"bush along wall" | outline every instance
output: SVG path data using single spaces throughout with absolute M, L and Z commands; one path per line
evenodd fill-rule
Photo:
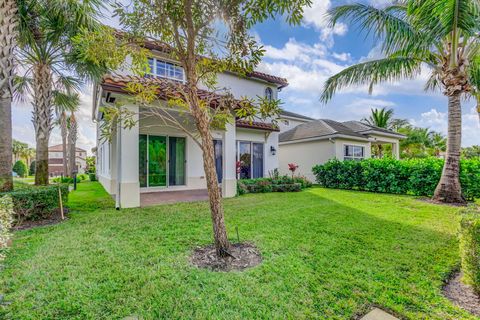
M 461 266 L 463 273 L 462 281 L 471 286 L 478 293 L 480 293 L 480 211 L 473 209 L 465 209 L 461 217 L 459 237 L 459 245 L 461 261 Z
M 377 192 L 423 196 L 432 196 L 441 176 L 444 160 L 435 158 L 401 160 L 389 159 L 368 159 L 361 161 L 347 161 L 331 160 L 324 164 L 315 166 L 312 170 L 319 185 L 329 188 L 334 188 Z M 460 166 L 460 180 L 464 197 L 468 200 L 473 200 L 480 197 L 480 159 L 463 159 Z
M 19 224 L 24 221 L 31 220 L 38 220 L 50 217 L 55 211 L 59 209 L 59 187 L 61 191 L 63 204 L 67 204 L 69 190 L 67 184 L 62 184 L 60 185 L 56 185 L 21 188 L 5 193 L 0 193 L 0 197 L 6 194 L 10 195 L 13 201 L 14 215 L 15 224 Z
M 301 190 L 312 186 L 312 183 L 303 177 L 298 177 L 280 176 L 273 178 L 268 178 L 246 179 L 238 180 L 237 187 L 237 191 L 240 196 L 247 193 L 256 193 L 279 192 L 297 192 Z

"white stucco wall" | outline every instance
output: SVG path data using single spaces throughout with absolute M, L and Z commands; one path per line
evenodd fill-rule
M 277 124 L 280 130 L 280 132 L 284 132 L 294 128 L 297 126 L 310 121 L 306 120 L 304 121 L 300 120 L 283 117 L 281 117 L 277 120 Z

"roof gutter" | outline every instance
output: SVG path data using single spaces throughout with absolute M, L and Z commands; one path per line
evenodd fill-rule
M 308 138 L 293 140 L 281 142 L 279 142 L 279 145 L 286 145 L 290 144 L 307 142 L 325 140 L 330 140 L 332 143 L 332 139 L 337 138 L 345 138 L 344 139 L 360 141 L 370 142 L 371 141 L 367 138 L 357 137 L 341 134 L 330 134 L 332 135 L 327 135 Z

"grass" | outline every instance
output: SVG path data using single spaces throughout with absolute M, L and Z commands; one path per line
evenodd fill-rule
M 373 304 L 408 319 L 475 319 L 442 297 L 441 288 L 444 280 L 458 265 L 458 251 L 456 238 L 457 208 L 421 202 L 412 197 L 314 188 L 298 193 L 253 194 L 225 201 L 227 227 L 233 242 L 236 225 L 239 229 L 241 241 L 252 241 L 260 248 L 264 259 L 261 265 L 244 272 L 216 273 L 191 267 L 188 260 L 193 247 L 211 243 L 211 226 L 207 202 L 202 202 L 117 211 L 108 208 L 110 199 L 96 183 L 80 183 L 79 190 L 71 194 L 70 206 L 74 209 L 70 220 L 59 225 L 16 233 L 13 246 L 0 277 L 0 290 L 10 304 L 0 308 L 0 319 L 120 319 L 133 315 L 146 319 L 311 319 L 348 319 L 367 312 Z

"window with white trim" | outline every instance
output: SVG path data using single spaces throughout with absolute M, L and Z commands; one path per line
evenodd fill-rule
M 354 160 L 358 161 L 364 159 L 365 152 L 365 147 L 361 146 L 353 145 L 344 145 L 344 160 Z
M 180 81 L 184 81 L 185 77 L 184 75 L 184 71 L 182 67 L 169 62 L 168 62 L 154 58 L 149 58 L 149 63 L 150 71 L 149 73 L 154 76 L 164 78 Z

